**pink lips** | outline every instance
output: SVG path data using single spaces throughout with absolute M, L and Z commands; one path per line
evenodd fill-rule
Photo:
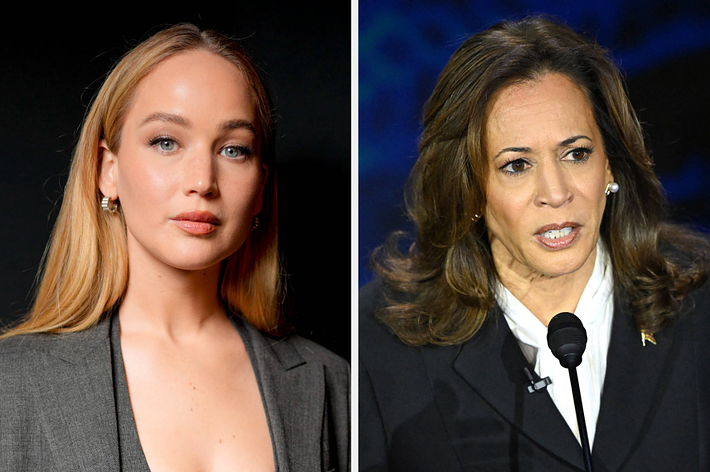
M 171 221 L 184 231 L 193 235 L 206 235 L 214 232 L 221 223 L 221 221 L 213 214 L 211 212 L 195 210 L 181 213 L 171 218 Z
M 565 222 L 560 224 L 550 224 L 539 228 L 535 234 L 535 238 L 545 247 L 552 250 L 561 250 L 571 246 L 580 234 L 581 227 L 578 223 L 572 222 Z M 567 227 L 572 228 L 572 231 L 567 235 L 563 237 L 552 239 L 542 236 L 546 231 L 560 230 Z

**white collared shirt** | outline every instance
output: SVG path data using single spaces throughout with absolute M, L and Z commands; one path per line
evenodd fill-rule
M 613 277 L 610 259 L 600 239 L 597 245 L 597 251 L 594 269 L 578 303 L 575 314 L 582 322 L 587 332 L 588 340 L 581 364 L 577 368 L 583 407 L 590 445 L 593 447 L 597 421 L 606 370 L 606 363 L 612 324 L 613 310 Z M 498 282 L 497 301 L 513 334 L 516 338 L 524 354 L 540 378 L 549 377 L 553 382 L 546 389 L 561 414 L 578 440 L 580 439 L 568 370 L 560 365 L 559 360 L 554 357 L 547 344 L 547 327 L 536 317 L 506 288 Z

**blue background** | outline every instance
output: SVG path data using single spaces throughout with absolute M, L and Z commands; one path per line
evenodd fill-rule
M 542 13 L 555 16 L 608 49 L 627 78 L 630 97 L 643 125 L 656 168 L 669 198 L 672 219 L 706 231 L 710 228 L 709 154 L 707 149 L 710 133 L 708 80 L 710 76 L 710 2 L 686 1 L 511 1 L 489 2 L 465 1 L 361 1 L 359 7 L 359 281 L 362 285 L 373 277 L 368 266 L 370 252 L 394 230 L 414 230 L 404 215 L 403 186 L 417 156 L 417 142 L 421 129 L 421 110 L 447 60 L 465 38 L 503 19 L 518 19 L 530 14 Z

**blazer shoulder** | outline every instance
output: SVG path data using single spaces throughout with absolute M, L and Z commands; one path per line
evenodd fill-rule
M 386 299 L 384 293 L 384 286 L 383 281 L 379 278 L 377 278 L 359 288 L 358 306 L 359 326 L 360 333 L 370 333 L 372 329 L 377 330 L 380 328 L 385 328 L 384 324 L 379 321 L 376 316 L 377 311 L 386 306 Z
M 704 349 L 710 353 L 710 344 L 704 340 L 710 339 L 710 276 L 700 286 L 691 291 L 683 302 L 683 307 L 678 320 L 689 319 L 693 326 L 694 337 L 699 340 Z
M 46 354 L 54 340 L 52 335 L 46 334 L 25 334 L 14 336 L 0 340 L 0 366 L 10 366 L 19 367 L 37 354 Z
M 43 334 L 11 336 L 0 341 L 0 406 L 0 424 L 3 424 L 3 432 L 13 439 L 20 438 L 20 431 L 30 431 L 35 423 L 33 419 L 37 417 L 34 404 L 32 400 L 35 382 L 42 380 L 43 367 L 46 362 L 46 355 L 53 340 L 51 335 Z
M 395 335 L 391 328 L 378 318 L 377 312 L 387 305 L 386 291 L 385 284 L 378 278 L 361 287 L 359 291 L 359 335 L 360 359 L 367 358 L 380 359 L 387 352 L 391 353 L 403 350 L 410 350 L 413 346 L 408 346 Z
M 325 366 L 326 368 L 341 371 L 349 372 L 349 363 L 343 358 L 317 343 L 306 338 L 296 335 L 291 335 L 281 341 L 289 344 L 303 357 L 306 362 L 316 362 Z
M 94 349 L 100 345 L 108 338 L 108 320 L 102 320 L 97 325 L 82 331 L 59 334 L 44 333 L 24 334 L 10 337 L 0 341 L 0 364 L 7 364 L 12 359 L 13 368 L 22 368 L 28 364 L 32 365 L 38 361 L 38 356 L 50 356 L 59 358 L 71 363 L 81 362 L 85 357 L 90 356 Z
M 280 365 L 285 371 L 306 363 L 317 363 L 323 365 L 329 370 L 335 370 L 349 373 L 349 364 L 341 357 L 315 342 L 300 336 L 295 333 L 280 337 L 273 336 L 261 332 L 244 320 L 239 318 L 232 318 L 241 333 L 246 336 L 257 358 L 265 361 L 270 365 Z
M 382 279 L 378 277 L 359 288 L 358 300 L 358 304 L 360 320 L 362 321 L 363 317 L 372 318 L 377 311 L 386 306 L 385 289 L 384 283 Z

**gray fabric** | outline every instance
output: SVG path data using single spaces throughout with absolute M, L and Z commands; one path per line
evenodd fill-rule
M 13 337 L 0 342 L 0 471 L 102 472 L 120 470 L 124 443 L 120 448 L 113 380 L 108 317 L 95 327 L 83 332 L 64 335 L 29 335 Z M 265 336 L 246 323 L 235 318 L 234 323 L 244 340 L 254 367 L 268 419 L 278 471 L 350 471 L 349 430 L 350 388 L 348 364 L 342 359 L 318 345 L 298 336 L 276 339 Z
M 110 328 L 110 338 L 113 373 L 113 380 L 118 432 L 120 466 L 122 471 L 149 472 L 150 470 L 144 455 L 137 430 L 130 400 L 120 341 L 120 326 L 118 316 L 112 316 Z
M 295 336 L 279 339 L 266 336 L 241 319 L 233 317 L 233 321 L 243 339 L 256 373 L 271 432 L 277 471 L 350 471 L 349 429 L 350 421 L 350 374 L 348 364 L 341 358 L 311 341 Z

